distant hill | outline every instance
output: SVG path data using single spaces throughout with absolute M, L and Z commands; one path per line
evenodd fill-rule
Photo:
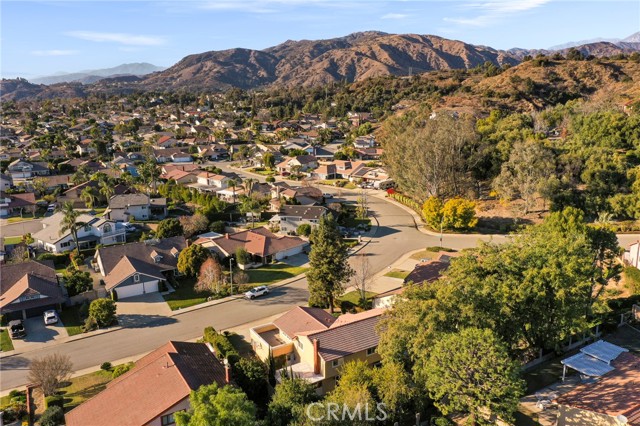
M 107 77 L 111 77 L 127 75 L 140 76 L 146 75 L 157 71 L 161 71 L 166 68 L 147 63 L 129 63 L 106 69 L 86 70 L 75 73 L 65 73 L 35 78 L 30 79 L 30 82 L 36 84 L 44 84 L 46 85 L 67 82 L 77 82 L 85 84 L 90 84 Z
M 24 79 L 2 79 L 0 82 L 0 100 L 3 101 L 27 99 L 42 99 L 67 98 L 86 97 L 86 93 L 82 84 L 78 83 L 61 83 L 53 85 L 39 85 L 31 83 Z

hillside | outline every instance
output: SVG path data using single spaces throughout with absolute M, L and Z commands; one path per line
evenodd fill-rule
M 0 82 L 0 100 L 5 101 L 27 99 L 34 99 L 38 100 L 43 99 L 66 98 L 86 97 L 86 93 L 83 86 L 79 83 L 63 83 L 52 85 L 39 85 L 30 83 L 24 79 L 2 79 Z
M 54 75 L 41 77 L 30 79 L 30 82 L 34 84 L 43 84 L 47 85 L 68 82 L 77 82 L 85 84 L 91 84 L 104 78 L 129 75 L 136 76 L 141 76 L 149 74 L 153 72 L 164 70 L 164 67 L 160 67 L 147 63 L 129 63 L 110 68 L 91 70 L 86 70 L 75 73 L 65 73 Z

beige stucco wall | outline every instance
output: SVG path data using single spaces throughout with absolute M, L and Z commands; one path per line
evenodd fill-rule
M 558 405 L 558 417 L 557 426 L 583 426 L 587 425 L 592 426 L 621 426 L 625 423 L 620 423 L 616 418 L 611 416 L 568 406 L 562 405 Z
M 189 398 L 188 396 L 167 410 L 162 413 L 157 417 L 150 422 L 144 426 L 161 426 L 161 416 L 165 415 L 179 411 L 188 410 L 190 409 Z

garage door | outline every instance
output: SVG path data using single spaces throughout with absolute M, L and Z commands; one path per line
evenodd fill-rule
M 148 282 L 125 286 L 120 287 L 116 287 L 116 291 L 119 299 L 141 295 L 146 293 L 157 292 L 158 290 L 158 281 L 151 281 L 153 282 Z

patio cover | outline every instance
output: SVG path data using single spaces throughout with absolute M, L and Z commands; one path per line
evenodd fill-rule
M 566 367 L 571 368 L 585 375 L 592 377 L 598 377 L 615 370 L 609 363 L 614 360 L 622 353 L 629 350 L 615 345 L 602 340 L 600 340 L 581 349 L 579 353 L 560 361 L 563 365 L 563 382 L 565 377 Z

